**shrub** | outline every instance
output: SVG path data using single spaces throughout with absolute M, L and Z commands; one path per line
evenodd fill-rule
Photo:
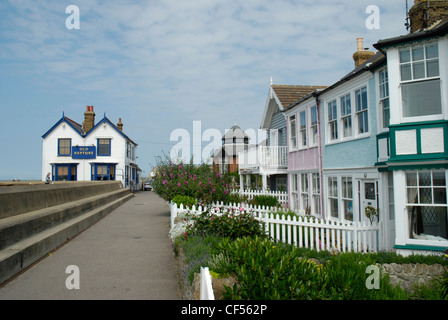
M 245 237 L 234 240 L 224 239 L 218 246 L 230 256 L 236 266 L 237 279 L 240 285 L 233 288 L 226 287 L 225 299 L 276 300 L 313 299 L 321 299 L 325 297 L 326 287 L 326 273 L 325 268 L 300 257 L 299 253 L 294 246 L 284 246 L 278 247 L 272 242 L 267 239 L 256 237 Z
M 221 242 L 222 238 L 213 235 L 209 235 L 205 237 L 201 236 L 191 236 L 184 240 L 182 242 L 181 246 L 184 253 L 187 266 L 187 271 L 185 276 L 187 277 L 191 284 L 194 279 L 194 273 L 199 273 L 201 265 L 203 267 L 208 265 L 208 262 L 211 256 L 216 253 L 216 248 L 218 247 L 218 243 Z
M 253 204 L 259 206 L 271 207 L 275 207 L 279 205 L 278 199 L 277 198 L 273 196 L 264 195 L 260 195 L 258 196 L 254 196 L 254 197 L 251 202 Z
M 153 181 L 154 191 L 161 197 L 167 201 L 172 201 L 174 197 L 178 195 L 183 196 L 187 196 L 198 200 L 202 204 L 206 204 L 219 201 L 227 202 L 228 197 L 230 196 L 230 186 L 227 180 L 223 178 L 220 174 L 214 174 L 208 164 L 195 165 L 192 161 L 189 164 L 181 162 L 176 164 L 167 158 L 157 163 L 157 171 Z
M 191 207 L 194 205 L 196 205 L 196 199 L 189 196 L 181 195 L 175 195 L 171 201 L 175 203 L 179 206 L 182 204 L 184 207 L 185 209 L 187 206 Z
M 244 211 L 236 212 L 232 209 L 230 209 L 226 212 L 218 212 L 218 215 L 214 212 L 215 210 L 219 211 L 219 208 L 211 209 L 199 215 L 193 216 L 191 218 L 194 222 L 194 226 L 190 229 L 189 234 L 194 235 L 202 235 L 213 234 L 234 239 L 247 236 L 252 236 L 267 237 L 264 228 L 264 224 L 255 218 L 253 214 Z

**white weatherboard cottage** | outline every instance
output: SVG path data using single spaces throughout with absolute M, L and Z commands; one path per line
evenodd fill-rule
M 125 187 L 138 187 L 140 183 L 140 170 L 136 163 L 136 154 L 137 144 L 121 131 L 123 126 L 120 120 L 116 126 L 105 116 L 95 125 L 95 114 L 92 106 L 87 106 L 83 126 L 64 115 L 54 126 L 43 135 L 42 170 L 42 181 L 50 173 L 52 181 L 92 181 L 115 180 L 121 181 Z

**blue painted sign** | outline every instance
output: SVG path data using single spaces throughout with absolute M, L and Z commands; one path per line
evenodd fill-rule
M 72 149 L 72 159 L 95 159 L 96 157 L 96 147 L 94 146 L 73 146 Z

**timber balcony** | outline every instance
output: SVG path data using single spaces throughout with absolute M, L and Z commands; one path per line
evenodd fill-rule
M 239 153 L 239 159 L 238 157 L 240 171 L 265 170 L 270 170 L 287 169 L 288 163 L 288 155 L 286 146 L 259 146 Z

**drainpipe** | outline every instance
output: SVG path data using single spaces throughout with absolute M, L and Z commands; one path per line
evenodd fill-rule
M 323 207 L 324 201 L 323 202 L 324 197 L 323 180 L 323 171 L 322 148 L 321 131 L 320 102 L 318 96 L 318 92 L 314 91 L 313 96 L 315 97 L 317 117 L 318 140 L 318 152 L 319 164 L 318 162 L 319 169 L 319 173 L 320 195 L 320 205 L 321 217 L 324 218 L 324 205 Z

